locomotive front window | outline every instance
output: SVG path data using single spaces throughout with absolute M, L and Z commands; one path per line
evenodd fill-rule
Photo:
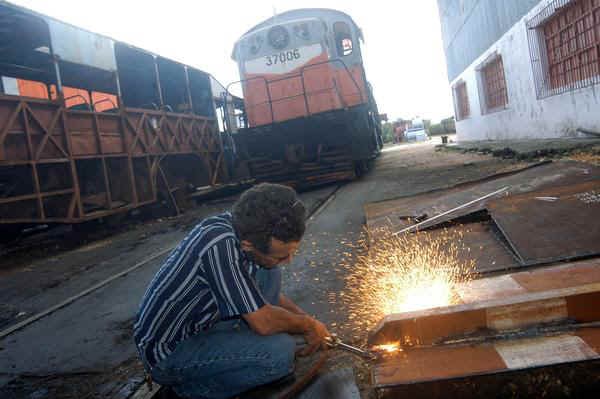
M 339 56 L 348 56 L 352 54 L 353 50 L 353 45 L 351 32 L 349 26 L 344 22 L 336 22 L 333 27 L 335 38 L 337 52 Z

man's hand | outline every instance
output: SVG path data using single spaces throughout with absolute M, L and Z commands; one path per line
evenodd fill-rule
M 298 353 L 302 356 L 311 354 L 321 348 L 327 348 L 326 342 L 326 338 L 331 335 L 325 325 L 312 317 L 305 314 L 297 314 L 280 307 L 268 304 L 254 312 L 242 315 L 249 325 L 252 330 L 261 335 L 270 335 L 282 332 L 294 334 L 303 334 L 307 345 Z
M 327 349 L 326 340 L 331 335 L 324 324 L 317 320 L 311 317 L 306 316 L 308 317 L 308 321 L 304 335 L 307 345 L 299 354 L 302 356 L 306 356 L 311 354 L 315 352 L 319 349 Z

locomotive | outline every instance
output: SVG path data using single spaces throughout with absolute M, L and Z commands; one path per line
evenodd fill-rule
M 243 35 L 235 44 L 232 57 L 238 64 L 241 80 L 227 87 L 232 91 L 241 87 L 244 103 L 243 126 L 233 135 L 239 156 L 247 162 L 251 176 L 257 180 L 286 182 L 298 186 L 318 184 L 345 179 L 351 179 L 367 171 L 373 159 L 379 154 L 382 146 L 381 127 L 377 106 L 365 74 L 360 45 L 363 33 L 350 16 L 340 11 L 329 9 L 298 9 L 276 15 L 255 26 Z

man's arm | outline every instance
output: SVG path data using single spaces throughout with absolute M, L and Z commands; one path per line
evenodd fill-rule
M 280 294 L 279 302 L 279 306 L 283 307 L 285 309 L 293 313 L 301 315 L 307 315 L 307 313 L 296 304 L 289 298 L 283 294 Z
M 267 304 L 254 312 L 241 315 L 247 322 L 253 331 L 261 335 L 270 335 L 284 332 L 291 333 L 303 334 L 307 342 L 307 347 L 300 353 L 303 355 L 311 354 L 320 348 L 326 349 L 325 340 L 330 334 L 325 326 L 317 320 L 307 315 L 297 314 L 278 306 Z

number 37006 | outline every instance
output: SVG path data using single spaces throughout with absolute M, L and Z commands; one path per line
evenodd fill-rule
M 266 65 L 269 66 L 274 65 L 280 63 L 285 63 L 289 61 L 292 61 L 301 57 L 299 49 L 291 50 L 272 55 L 265 56 L 266 61 Z

